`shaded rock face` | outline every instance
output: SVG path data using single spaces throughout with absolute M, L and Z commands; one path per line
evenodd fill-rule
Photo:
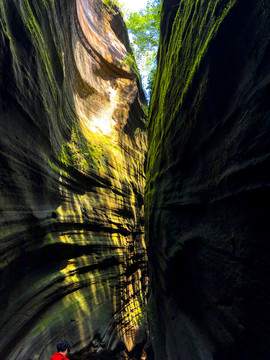
M 269 217 L 270 101 L 270 3 L 265 1 L 223 1 L 219 0 L 201 1 L 164 1 L 162 13 L 161 36 L 157 74 L 150 106 L 149 148 L 145 205 L 151 281 L 153 290 L 149 306 L 152 317 L 152 331 L 156 359 L 231 359 L 269 359 L 270 312 L 269 275 Z
M 115 7 L 110 8 L 96 0 L 61 1 L 57 0 L 10 0 L 1 2 L 0 51 L 0 248 L 1 263 L 0 292 L 0 359 L 48 359 L 54 351 L 58 340 L 65 338 L 71 342 L 73 352 L 109 350 L 121 345 L 127 352 L 145 340 L 146 332 L 142 311 L 147 286 L 145 244 L 143 238 L 143 214 L 144 162 L 146 146 L 144 124 L 145 99 L 134 71 L 126 30 L 121 16 Z

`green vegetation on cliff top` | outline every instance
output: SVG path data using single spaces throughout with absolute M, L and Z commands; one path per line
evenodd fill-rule
M 143 85 L 149 98 L 150 93 L 156 70 L 156 62 L 159 40 L 159 33 L 160 15 L 161 5 L 160 0 L 148 0 L 145 8 L 144 8 L 138 12 L 132 12 L 127 14 L 127 25 L 134 53 L 142 78 Z

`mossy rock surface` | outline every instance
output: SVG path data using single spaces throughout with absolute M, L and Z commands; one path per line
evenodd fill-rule
M 207 359 L 222 360 L 266 359 L 270 357 L 269 340 L 270 331 L 268 311 L 269 295 L 269 228 L 266 213 L 269 202 L 269 160 L 270 146 L 269 59 L 270 3 L 264 2 L 239 0 L 233 1 L 225 0 L 165 0 L 162 8 L 161 36 L 157 72 L 150 104 L 146 190 L 145 195 L 146 229 L 152 286 L 153 290 L 151 310 L 153 339 L 156 359 Z
M 145 115 L 144 108 L 146 101 L 136 74 L 125 60 L 131 52 L 125 25 L 119 11 L 102 5 L 101 1 L 78 0 L 74 1 L 46 0 L 12 0 L 0 2 L 0 215 L 1 276 L 0 313 L 0 357 L 4 359 L 49 359 L 58 340 L 66 337 L 71 343 L 73 352 L 91 353 L 93 339 L 100 339 L 95 351 L 105 348 L 110 352 L 121 343 L 127 352 L 146 340 L 144 311 L 147 288 L 146 261 L 143 221 L 144 164 L 146 149 Z

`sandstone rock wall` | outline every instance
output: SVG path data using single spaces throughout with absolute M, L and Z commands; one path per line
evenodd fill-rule
M 161 38 L 157 75 L 151 99 L 149 132 L 149 152 L 147 166 L 147 182 L 145 204 L 152 291 L 149 310 L 152 320 L 152 330 L 156 359 L 200 359 L 231 360 L 254 359 L 265 360 L 270 358 L 269 336 L 270 332 L 269 229 L 270 101 L 270 3 L 266 1 L 227 0 L 189 1 L 165 0 L 162 9 Z
M 145 338 L 144 319 L 142 312 L 147 284 L 145 247 L 143 235 L 143 213 L 144 163 L 146 147 L 144 109 L 145 99 L 140 86 L 124 23 L 117 9 L 96 0 L 6 0 L 0 2 L 0 250 L 1 275 L 0 280 L 0 359 L 48 359 L 54 351 L 56 342 L 64 337 L 71 341 L 73 351 L 112 349 L 121 341 L 129 351 Z

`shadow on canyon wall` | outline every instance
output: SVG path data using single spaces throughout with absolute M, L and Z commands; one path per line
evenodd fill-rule
M 149 141 L 145 203 L 147 237 L 152 289 L 152 311 L 154 315 L 151 326 L 156 359 L 202 359 L 229 360 L 255 359 L 265 360 L 270 358 L 269 338 L 270 330 L 269 303 L 269 241 L 268 210 L 269 206 L 270 114 L 269 90 L 270 82 L 270 45 L 269 41 L 270 21 L 270 6 L 267 2 L 247 1 L 169 1 L 163 3 L 158 69 L 150 104 Z

